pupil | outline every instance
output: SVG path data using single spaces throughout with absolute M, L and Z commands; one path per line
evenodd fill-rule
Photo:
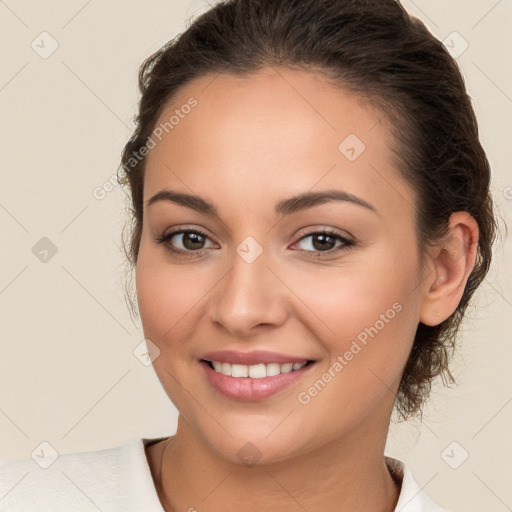
M 334 238 L 328 235 L 320 234 L 321 235 L 316 235 L 313 239 L 313 245 L 315 249 L 326 250 L 333 248 L 334 247 L 326 247 L 325 241 L 326 239 L 330 239 L 331 243 L 327 242 L 327 245 L 329 245 L 333 246 Z M 321 239 L 325 242 L 318 244 L 314 242 L 317 240 Z
M 202 248 L 201 245 L 203 242 L 202 237 L 203 239 L 202 235 L 195 233 L 185 233 L 184 239 L 183 242 L 185 246 L 189 249 L 195 249 Z M 191 244 L 187 243 L 188 240 L 192 240 Z M 199 245 L 193 245 L 195 244 L 193 243 L 197 244 Z

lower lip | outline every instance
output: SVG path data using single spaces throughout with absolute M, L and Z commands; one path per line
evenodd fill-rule
M 311 363 L 297 370 L 269 377 L 260 378 L 240 377 L 240 378 L 228 376 L 214 370 L 204 361 L 200 361 L 209 383 L 218 391 L 229 398 L 245 401 L 254 401 L 263 400 L 297 383 L 315 364 Z

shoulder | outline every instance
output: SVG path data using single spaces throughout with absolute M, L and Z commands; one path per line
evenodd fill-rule
M 0 512 L 52 512 L 69 511 L 71 506 L 74 512 L 133 510 L 143 507 L 149 512 L 159 512 L 163 510 L 160 506 L 145 454 L 143 439 L 139 438 L 128 443 L 110 448 L 93 451 L 85 451 L 60 454 L 54 460 L 45 455 L 43 451 L 39 454 L 35 453 L 34 457 L 0 462 Z
M 414 479 L 413 475 L 409 467 L 403 462 L 397 459 L 387 456 L 386 463 L 394 478 L 401 482 L 401 488 L 398 501 L 395 508 L 395 512 L 450 512 L 434 502 L 418 484 Z

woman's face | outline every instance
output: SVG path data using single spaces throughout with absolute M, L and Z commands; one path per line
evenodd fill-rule
M 145 337 L 161 351 L 152 364 L 164 388 L 185 421 L 205 445 L 228 460 L 270 462 L 297 456 L 330 443 L 364 436 L 368 440 L 385 436 L 395 395 L 418 323 L 423 290 L 414 222 L 415 197 L 391 163 L 390 134 L 382 116 L 316 75 L 279 68 L 243 78 L 226 75 L 201 77 L 185 86 L 161 114 L 148 154 L 144 190 L 143 228 L 136 272 L 137 296 Z M 308 362 L 306 366 L 290 372 L 290 363 Z M 166 189 L 169 193 L 153 200 L 150 206 L 147 202 Z M 207 361 L 216 361 L 215 366 L 231 376 L 216 371 Z M 321 202 L 315 194 L 332 194 Z M 157 240 L 176 231 L 162 244 Z

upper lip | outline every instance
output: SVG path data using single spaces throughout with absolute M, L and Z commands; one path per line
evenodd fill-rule
M 306 361 L 310 361 L 310 359 L 306 357 L 295 356 L 268 351 L 259 350 L 248 352 L 243 352 L 231 350 L 222 350 L 220 351 L 214 351 L 206 353 L 201 357 L 202 360 L 224 362 L 234 364 L 252 365 L 259 364 L 280 363 L 278 364 L 293 363 L 298 363 Z

